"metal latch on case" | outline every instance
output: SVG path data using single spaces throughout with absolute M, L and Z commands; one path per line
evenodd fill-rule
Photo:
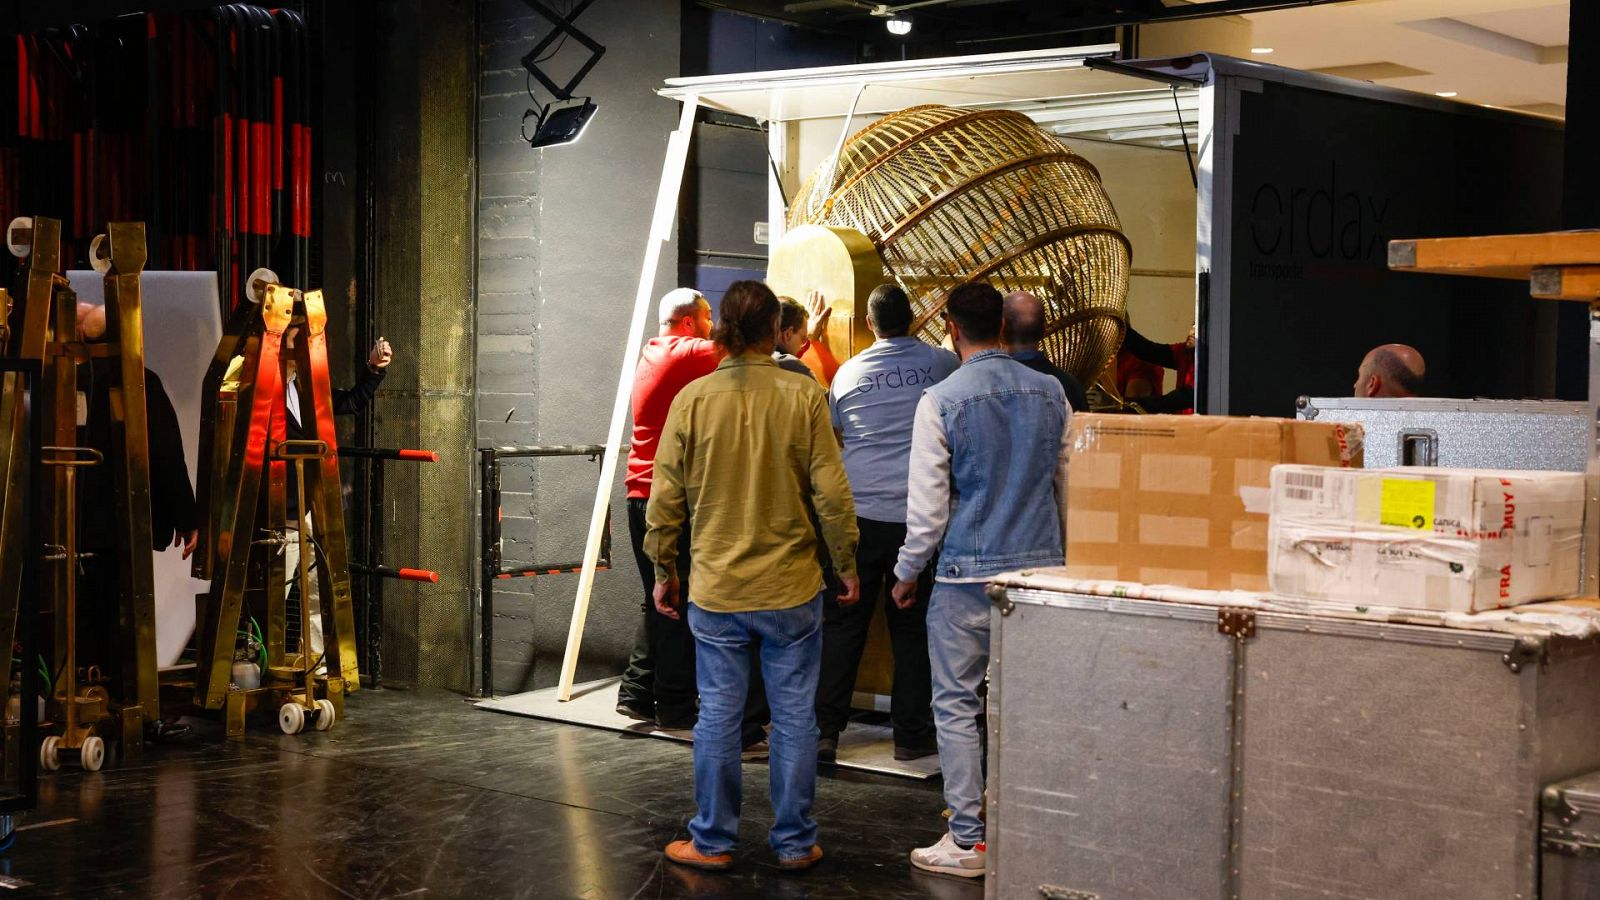
M 1003 617 L 1009 615 L 1015 608 L 1014 604 L 1009 598 L 1005 587 L 998 584 L 991 584 L 985 589 L 992 603 L 1000 612 Z
M 1251 610 L 1238 608 L 1225 608 L 1218 608 L 1218 632 L 1226 636 L 1230 636 L 1240 640 L 1248 639 L 1254 637 L 1256 633 L 1255 613 Z

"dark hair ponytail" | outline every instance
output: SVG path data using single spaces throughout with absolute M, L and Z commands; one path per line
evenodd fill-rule
M 731 285 L 720 302 L 719 315 L 720 322 L 711 338 L 730 356 L 740 355 L 773 338 L 780 309 L 776 296 L 763 282 L 752 280 L 742 280 Z

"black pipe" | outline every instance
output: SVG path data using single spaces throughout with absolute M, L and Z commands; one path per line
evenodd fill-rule
M 354 270 L 358 273 L 358 289 L 354 316 L 361 347 L 371 347 L 378 337 L 376 222 L 376 189 L 379 137 L 377 102 L 358 104 L 361 113 L 356 117 Z M 368 565 L 379 563 L 383 537 L 385 474 L 383 466 L 365 466 L 366 505 L 362 525 Z M 385 585 L 381 579 L 369 579 L 365 589 L 367 659 L 362 671 L 373 671 L 375 684 L 381 677 L 384 597 Z M 340 10 L 337 28 L 329 24 L 329 7 L 318 7 L 323 25 L 314 36 L 323 59 L 340 48 L 330 46 L 330 34 L 348 34 L 361 23 L 373 21 L 378 13 L 372 0 L 335 5 Z M 387 39 L 381 27 L 373 40 L 356 41 L 351 68 L 355 75 L 354 96 L 371 96 L 378 90 L 377 61 Z M 367 446 L 376 444 L 378 433 L 375 411 L 371 405 L 358 416 L 357 432 Z M 308 97 L 305 126 L 309 128 L 314 118 L 319 121 L 325 102 L 320 90 Z M 323 142 L 314 140 L 313 147 L 320 160 Z M 320 230 L 324 224 L 313 215 L 313 227 Z M 319 165 L 311 167 L 311 174 L 322 171 Z M 306 263 L 309 268 L 310 254 L 306 247 Z
M 338 456 L 417 462 L 438 462 L 439 458 L 437 453 L 432 451 L 409 449 L 393 449 L 352 446 L 339 446 Z
M 480 697 L 493 697 L 493 584 L 500 571 L 501 561 L 500 532 L 500 485 L 499 451 L 494 448 L 480 449 L 480 486 L 481 504 L 480 517 L 481 565 L 480 586 L 481 670 Z
M 439 583 L 439 575 L 434 571 L 409 568 L 396 568 L 384 565 L 370 566 L 353 563 L 349 567 L 352 574 L 357 574 L 399 580 L 426 582 L 435 584 Z

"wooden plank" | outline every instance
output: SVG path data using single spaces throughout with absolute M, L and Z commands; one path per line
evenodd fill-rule
M 1600 298 L 1600 266 L 1557 266 L 1553 267 L 1538 267 L 1532 270 L 1530 277 L 1530 295 L 1537 299 L 1563 300 L 1593 302 Z
M 595 575 L 610 513 L 610 499 L 623 442 L 623 430 L 631 409 L 631 394 L 640 348 L 644 342 L 646 321 L 650 318 L 656 274 L 663 245 L 671 238 L 698 102 L 697 96 L 690 94 L 684 98 L 678 130 L 669 136 L 650 232 L 645 249 L 632 319 L 623 357 L 582 564 L 558 686 L 559 700 L 570 701 Z
M 1573 231 L 1539 234 L 1400 240 L 1390 241 L 1388 261 L 1392 270 L 1527 280 L 1535 267 L 1589 265 L 1600 265 L 1600 231 Z

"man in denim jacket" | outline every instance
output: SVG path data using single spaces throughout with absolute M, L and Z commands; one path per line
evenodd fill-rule
M 985 874 L 982 748 L 977 722 L 982 706 L 979 694 L 989 660 L 990 615 L 985 583 L 1005 571 L 1064 564 L 1068 408 L 1061 383 L 1012 359 L 1001 347 L 1002 297 L 992 286 L 974 282 L 952 292 L 943 316 L 962 365 L 954 374 L 925 391 L 915 416 L 908 483 L 907 535 L 896 565 L 895 602 L 903 607 L 915 602 L 916 579 L 938 550 L 935 584 L 927 617 L 935 721 L 946 803 L 951 811 L 949 831 L 934 845 L 911 852 L 914 867 L 969 878 Z

